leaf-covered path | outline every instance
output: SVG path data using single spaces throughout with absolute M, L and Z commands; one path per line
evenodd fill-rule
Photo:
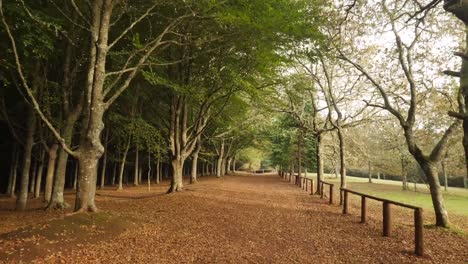
M 132 188 L 118 193 L 113 190 L 102 190 L 98 196 L 98 203 L 105 214 L 113 216 L 103 221 L 88 225 L 75 219 L 87 231 L 86 236 L 75 241 L 60 233 L 67 232 L 73 238 L 73 231 L 57 231 L 56 236 L 48 237 L 43 234 L 53 223 L 40 225 L 44 230 L 35 235 L 32 243 L 14 232 L 0 236 L 0 260 L 19 260 L 18 248 L 23 247 L 23 255 L 28 257 L 27 251 L 32 251 L 37 262 L 85 263 L 89 262 L 112 263 L 325 263 L 460 263 L 468 261 L 468 254 L 465 247 L 468 239 L 451 232 L 425 228 L 425 241 L 427 256 L 421 258 L 413 255 L 413 245 L 412 218 L 408 218 L 404 213 L 396 212 L 393 236 L 387 239 L 381 236 L 381 225 L 378 207 L 371 209 L 369 224 L 358 224 L 359 218 L 357 209 L 352 207 L 351 214 L 346 216 L 340 215 L 340 207 L 327 205 L 326 201 L 310 195 L 295 186 L 281 180 L 277 175 L 243 175 L 227 176 L 221 179 L 203 177 L 198 184 L 186 186 L 185 192 L 163 196 L 162 191 L 168 186 L 162 186 L 148 194 L 144 187 Z M 125 222 L 125 228 L 116 231 L 106 225 L 107 221 L 118 230 Z M 48 244 L 54 245 L 54 250 L 47 249 Z

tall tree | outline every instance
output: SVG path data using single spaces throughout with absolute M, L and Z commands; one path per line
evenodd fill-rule
M 340 57 L 352 65 L 365 76 L 371 85 L 375 88 L 380 98 L 373 102 L 367 101 L 368 105 L 386 110 L 397 119 L 404 133 L 408 149 L 426 175 L 430 188 L 437 226 L 447 227 L 449 223 L 448 216 L 440 186 L 437 167 L 447 146 L 448 139 L 453 135 L 460 123 L 459 121 L 447 121 L 446 129 L 434 147 L 426 155 L 416 137 L 418 111 L 426 110 L 418 106 L 424 106 L 421 102 L 422 98 L 427 99 L 425 87 L 430 87 L 435 84 L 429 84 L 427 80 L 422 77 L 423 72 L 417 72 L 418 66 L 415 62 L 428 56 L 429 52 L 426 40 L 433 38 L 436 33 L 429 25 L 422 25 L 419 20 L 411 23 L 402 23 L 416 8 L 411 2 L 401 1 L 394 1 L 391 3 L 383 2 L 375 5 L 375 9 L 385 15 L 383 19 L 388 23 L 394 38 L 394 45 L 390 48 L 397 55 L 388 57 L 388 66 L 391 70 L 392 78 L 379 78 L 365 67 L 362 62 L 357 62 L 342 52 Z M 402 32 L 415 32 L 408 38 L 402 39 Z M 404 85 L 407 90 L 399 90 L 395 88 Z M 436 94 L 432 94 L 434 99 Z M 433 86 L 434 90 L 438 88 Z

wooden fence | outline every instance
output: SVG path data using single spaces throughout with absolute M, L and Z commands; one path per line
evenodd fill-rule
M 333 192 L 334 188 L 334 184 L 329 183 L 322 181 L 320 181 L 321 199 L 323 199 L 324 193 L 324 185 L 328 185 L 329 187 L 329 204 L 333 204 L 334 200 L 334 196 Z
M 391 224 L 392 215 L 391 210 L 391 205 L 394 205 L 414 210 L 414 227 L 415 249 L 414 251 L 416 255 L 421 256 L 424 254 L 423 223 L 423 208 L 391 200 L 369 195 L 345 188 L 341 188 L 340 196 L 343 195 L 343 207 L 342 214 L 349 214 L 348 205 L 349 207 L 349 194 L 357 195 L 361 197 L 361 223 L 365 223 L 367 220 L 367 200 L 369 199 L 378 201 L 383 203 L 382 209 L 383 229 L 382 235 L 386 237 L 390 236 L 392 231 Z M 308 184 L 310 181 L 310 194 L 313 195 L 314 183 L 313 179 L 295 175 L 292 177 L 283 173 L 282 177 L 308 191 Z M 318 182 L 318 183 L 318 188 L 320 188 L 321 198 L 322 200 L 324 196 L 324 186 L 329 185 L 329 204 L 334 204 L 334 184 L 322 181 Z
M 387 237 L 391 235 L 391 222 L 392 216 L 391 209 L 391 205 L 394 205 L 414 210 L 414 224 L 415 246 L 415 252 L 417 256 L 422 256 L 424 252 L 423 233 L 423 208 L 390 200 L 366 194 L 355 191 L 345 188 L 341 188 L 344 197 L 342 214 L 348 214 L 348 199 L 349 193 L 357 195 L 361 197 L 361 223 L 365 223 L 367 219 L 367 208 L 366 203 L 367 199 L 370 199 L 382 202 L 383 204 L 382 210 L 383 224 L 383 236 Z

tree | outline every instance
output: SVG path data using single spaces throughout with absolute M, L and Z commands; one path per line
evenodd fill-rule
M 376 5 L 375 10 L 381 11 L 389 25 L 394 38 L 394 45 L 391 49 L 397 56 L 388 56 L 387 67 L 392 70 L 392 79 L 375 77 L 362 63 L 358 63 L 343 52 L 341 52 L 341 58 L 355 67 L 357 71 L 363 74 L 375 89 L 380 98 L 374 102 L 366 101 L 368 105 L 386 110 L 397 119 L 404 133 L 408 149 L 426 175 L 430 188 L 436 219 L 436 226 L 448 227 L 448 216 L 439 182 L 437 166 L 447 146 L 447 142 L 461 122 L 447 120 L 446 129 L 428 155 L 424 151 L 416 139 L 417 121 L 419 107 L 424 96 L 426 87 L 432 87 L 433 91 L 437 89 L 424 78 L 424 72 L 417 73 L 417 67 L 415 63 L 418 59 L 428 57 L 428 47 L 425 41 L 433 38 L 436 33 L 429 25 L 423 25 L 416 21 L 412 23 L 401 23 L 414 10 L 415 6 L 408 2 L 394 1 L 390 6 L 385 2 Z M 415 32 L 409 39 L 403 39 L 401 35 L 405 31 Z M 407 90 L 396 90 L 401 83 Z M 432 98 L 437 98 L 434 92 Z M 404 94 L 404 97 L 399 94 Z
M 105 112 L 122 93 L 127 89 L 139 70 L 143 67 L 149 56 L 159 49 L 172 43 L 165 39 L 185 19 L 196 16 L 184 3 L 178 11 L 160 19 L 160 27 L 158 32 L 147 38 L 145 42 L 132 49 L 125 63 L 118 65 L 120 69 L 110 72 L 106 65 L 112 49 L 122 48 L 119 44 L 128 39 L 129 32 L 149 16 L 159 4 L 145 5 L 138 3 L 134 5 L 119 4 L 116 0 L 94 0 L 89 4 L 89 9 L 85 9 L 82 5 L 73 5 L 70 11 L 78 16 L 77 24 L 89 33 L 89 49 L 87 55 L 89 62 L 87 70 L 87 82 L 85 92 L 85 99 L 81 130 L 80 144 L 77 149 L 72 150 L 66 139 L 45 115 L 35 96 L 31 87 L 26 78 L 24 65 L 22 63 L 17 47 L 17 42 L 4 15 L 2 5 L 4 1 L 0 1 L 0 15 L 13 51 L 17 71 L 28 98 L 31 102 L 35 111 L 52 132 L 66 152 L 78 160 L 79 164 L 79 187 L 77 193 L 75 207 L 76 211 L 97 211 L 94 199 L 96 186 L 98 161 L 104 151 L 100 138 L 100 134 L 104 126 L 102 119 Z M 132 12 L 138 12 L 128 24 L 124 25 L 128 20 L 119 20 L 128 10 L 129 6 Z M 30 7 L 23 5 L 25 10 L 33 19 L 38 20 L 29 9 Z M 68 36 L 70 32 L 63 32 L 59 27 L 55 26 L 64 36 Z M 167 4 L 174 7 L 180 3 Z M 48 27 L 51 24 L 40 20 Z M 111 26 L 118 22 L 118 27 Z M 109 86 L 104 84 L 110 82 Z
M 466 173 L 464 179 L 464 184 L 465 188 L 468 188 L 468 114 L 467 116 L 468 108 L 467 110 L 468 104 L 468 45 L 466 40 L 465 45 L 464 51 L 458 52 L 453 53 L 462 59 L 461 68 L 459 72 L 445 71 L 446 74 L 456 77 L 459 77 L 460 81 L 459 83 L 460 85 L 459 90 L 460 88 L 459 107 L 458 112 L 449 112 L 450 116 L 457 118 L 463 121 L 463 145 L 465 153 L 465 159 Z M 466 10 L 466 3 L 464 2 L 456 3 L 456 1 L 444 1 L 444 9 L 449 12 L 457 16 L 464 23 L 465 29 L 465 39 L 468 39 L 468 14 Z M 426 10 L 429 8 L 431 7 L 427 7 Z

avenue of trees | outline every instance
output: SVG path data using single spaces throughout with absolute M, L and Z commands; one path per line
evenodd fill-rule
M 345 0 L 326 3 L 316 0 L 228 0 L 224 1 L 144 0 L 80 0 L 60 1 L 0 0 L 0 116 L 2 160 L 0 175 L 0 191 L 17 199 L 16 210 L 27 210 L 29 198 L 43 199 L 45 209 L 59 209 L 69 207 L 64 198 L 65 188 L 76 189 L 75 211 L 97 212 L 98 206 L 94 200 L 97 189 L 112 185 L 117 192 L 127 185 L 158 184 L 167 177 L 171 182 L 168 193 L 183 191 L 185 176 L 193 185 L 201 175 L 222 176 L 237 169 L 244 149 L 255 147 L 269 154 L 269 163 L 283 173 L 316 172 L 318 181 L 323 180 L 325 171 L 340 177 L 341 187 L 346 187 L 346 175 L 353 173 L 367 174 L 370 182 L 379 175 L 391 175 L 400 179 L 404 190 L 409 189 L 409 181 L 428 183 L 438 226 L 449 226 L 441 185 L 462 179 L 458 185 L 467 188 L 468 126 L 467 54 L 464 40 L 467 18 L 462 1 L 435 1 L 398 0 L 370 1 Z
M 319 18 L 322 7 L 315 1 L 264 0 L 260 1 L 131 1 L 109 0 L 79 1 L 0 1 L 0 28 L 2 56 L 0 61 L 2 114 L 1 119 L 6 140 L 3 146 L 12 154 L 2 160 L 9 160 L 9 168 L 2 172 L 2 186 L 7 186 L 3 191 L 17 198 L 17 210 L 26 210 L 30 191 L 36 197 L 43 197 L 47 208 L 64 208 L 69 206 L 64 199 L 65 186 L 76 188 L 75 211 L 96 211 L 95 196 L 97 187 L 114 184 L 121 191 L 124 183 L 138 185 L 143 181 L 160 183 L 162 174 L 171 178 L 171 186 L 168 193 L 183 190 L 183 174 L 191 174 L 191 182 L 195 184 L 198 174 L 211 172 L 220 177 L 234 167 L 236 153 L 252 141 L 256 120 L 249 104 L 259 91 L 274 84 L 277 77 L 277 69 L 287 63 L 289 49 L 304 42 L 320 48 L 322 37 L 319 28 L 325 21 Z

